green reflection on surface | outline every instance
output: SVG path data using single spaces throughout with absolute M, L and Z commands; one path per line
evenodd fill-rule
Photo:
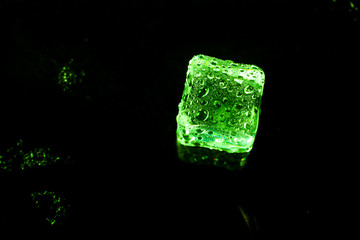
M 16 172 L 20 170 L 30 169 L 40 167 L 46 167 L 54 164 L 60 161 L 66 162 L 71 158 L 68 156 L 60 156 L 60 154 L 55 153 L 51 148 L 47 147 L 36 147 L 29 150 L 25 150 L 22 138 L 16 144 L 16 145 L 6 149 L 4 154 L 0 154 L 0 170 L 4 172 L 8 172 L 10 173 L 14 171 Z
M 23 171 L 26 167 L 30 168 L 37 167 L 42 167 L 47 166 L 56 162 L 61 159 L 60 158 L 59 156 L 53 156 L 51 153 L 51 149 L 49 148 L 35 148 L 29 152 L 23 153 L 23 161 L 20 166 Z
M 186 146 L 178 142 L 177 141 L 177 146 L 178 156 L 182 161 L 199 165 L 209 165 L 227 168 L 227 169 L 232 170 L 241 170 L 246 164 L 249 153 L 229 153 L 225 151 L 220 151 L 206 148 L 202 147 Z
M 62 90 L 67 92 L 71 92 L 74 87 L 82 83 L 83 79 L 81 78 L 85 76 L 85 72 L 81 70 L 79 75 L 73 68 L 74 59 L 70 59 L 70 61 L 63 66 L 57 76 L 58 84 L 60 86 Z
M 63 198 L 65 197 L 60 196 L 54 192 L 48 191 L 45 191 L 41 192 L 35 192 L 31 193 L 31 197 L 32 201 L 34 207 L 41 210 L 42 214 L 46 222 L 47 222 L 51 225 L 59 225 L 67 214 L 68 210 L 69 204 L 66 204 L 66 199 Z

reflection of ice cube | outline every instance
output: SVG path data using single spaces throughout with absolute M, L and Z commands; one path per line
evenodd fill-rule
M 181 144 L 189 146 L 200 146 L 230 152 L 249 152 L 252 147 L 258 127 L 259 112 L 265 79 L 264 72 L 258 67 L 253 65 L 232 63 L 232 61 L 226 61 L 203 55 L 197 55 L 191 59 L 188 68 L 186 81 L 182 99 L 179 105 L 179 113 L 177 117 L 178 127 L 178 140 Z
M 249 152 L 237 153 L 229 153 L 225 151 L 220 151 L 212 149 L 202 147 L 186 146 L 178 142 L 177 145 L 178 156 L 182 161 L 187 162 L 193 163 L 201 165 L 212 165 L 226 168 L 232 170 L 241 170 L 245 166 Z

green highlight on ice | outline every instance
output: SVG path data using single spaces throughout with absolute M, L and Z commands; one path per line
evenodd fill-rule
M 177 116 L 177 139 L 179 143 L 185 146 L 203 147 L 231 153 L 247 153 L 251 151 L 257 131 L 259 120 L 261 100 L 263 93 L 265 79 L 265 75 L 262 69 L 254 65 L 234 63 L 232 60 L 223 60 L 204 55 L 196 55 L 189 62 L 185 85 L 181 101 L 179 105 L 179 112 Z

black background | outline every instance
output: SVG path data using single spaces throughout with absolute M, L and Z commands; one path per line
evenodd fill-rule
M 0 2 L 4 63 L 0 89 L 1 113 L 1 151 L 14 144 L 21 137 L 28 146 L 50 146 L 71 155 L 72 163 L 37 169 L 1 176 L 1 230 L 15 234 L 58 236 L 108 236 L 125 239 L 248 239 L 252 236 L 238 207 L 245 210 L 257 224 L 252 233 L 255 238 L 268 239 L 272 237 L 291 239 L 298 237 L 346 235 L 354 228 L 356 221 L 351 219 L 355 194 L 355 170 L 353 166 L 357 156 L 350 153 L 356 148 L 356 105 L 359 56 L 359 11 L 352 10 L 349 1 L 301 1 L 272 0 L 266 1 L 191 0 L 175 1 L 34 1 L 16 0 Z M 266 77 L 258 134 L 246 168 L 238 172 L 183 163 L 177 157 L 175 138 L 177 107 L 182 94 L 188 62 L 195 54 L 203 54 L 242 63 L 255 64 L 264 70 Z M 56 191 L 66 196 L 71 206 L 67 217 L 61 226 L 49 227 L 31 205 L 29 193 L 46 189 Z M 79 72 L 83 70 L 86 74 L 81 85 L 64 93 L 57 84 L 57 73 L 70 59 L 74 59 L 73 70 Z M 353 1 L 358 8 L 359 2 Z

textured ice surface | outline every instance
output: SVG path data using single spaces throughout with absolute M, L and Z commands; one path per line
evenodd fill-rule
M 221 60 L 213 57 L 202 55 L 196 55 L 190 60 L 187 73 L 185 86 L 179 108 L 179 112 L 177 118 L 177 136 L 180 143 L 187 146 L 199 146 L 229 152 L 249 152 L 252 148 L 257 130 L 260 111 L 261 99 L 263 91 L 265 76 L 263 71 L 255 65 L 239 64 L 229 60 Z

